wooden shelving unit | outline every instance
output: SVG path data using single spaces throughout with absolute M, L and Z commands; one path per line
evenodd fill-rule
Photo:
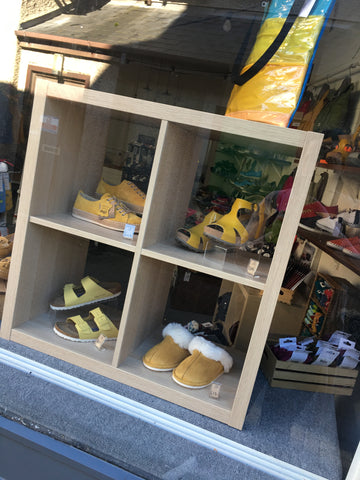
M 322 135 L 247 121 L 64 85 L 37 81 L 11 266 L 1 328 L 1 336 L 127 384 L 238 428 L 242 428 L 301 214 L 322 141 Z M 205 256 L 182 249 L 174 243 L 175 231 L 183 225 L 195 182 L 198 165 L 208 152 L 210 142 L 217 139 L 221 134 L 243 146 L 255 145 L 265 151 L 286 153 L 294 158 L 295 152 L 301 152 L 293 187 L 272 262 L 261 260 L 258 277 L 247 273 L 248 255 L 238 252 L 236 256 L 229 252 L 221 263 L 211 251 Z M 230 373 L 221 377 L 222 388 L 220 399 L 209 397 L 209 388 L 191 391 L 175 384 L 170 375 L 147 370 L 141 363 L 142 354 L 161 339 L 162 322 L 175 266 L 181 266 L 264 291 L 247 352 L 231 350 L 235 365 Z M 133 256 L 132 263 L 117 341 L 106 344 L 103 351 L 97 351 L 93 344 L 79 344 L 58 338 L 52 331 L 53 314 L 48 305 L 65 283 L 77 283 L 83 276 L 90 240 L 131 252 Z M 126 240 L 117 232 L 73 218 L 71 212 L 78 190 L 93 192 L 102 174 L 109 124 L 116 117 L 119 136 L 125 145 L 144 129 L 157 137 L 157 141 L 140 232 L 133 240 Z M 43 118 L 53 121 L 54 131 L 48 131 Z

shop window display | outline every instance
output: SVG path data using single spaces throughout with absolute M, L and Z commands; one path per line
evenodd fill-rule
M 111 96 L 111 109 L 107 108 L 108 94 L 39 82 L 39 89 L 46 98 L 45 106 L 35 101 L 31 137 L 34 150 L 29 147 L 26 165 L 37 173 L 24 187 L 20 210 L 27 234 L 17 244 L 27 261 L 10 274 L 9 281 L 20 291 L 30 272 L 36 272 L 37 280 L 19 301 L 11 298 L 5 305 L 2 334 L 23 343 L 35 337 L 40 345 L 49 344 L 53 354 L 82 366 L 98 368 L 111 377 L 132 378 L 146 391 L 157 394 L 153 383 L 162 385 L 163 398 L 186 405 L 190 394 L 194 410 L 241 428 L 248 405 L 236 391 L 252 390 L 251 381 L 243 387 L 245 373 L 255 379 L 269 327 L 282 281 L 278 269 L 284 274 L 293 245 L 301 209 L 315 164 L 314 149 L 321 147 L 321 136 L 263 125 L 255 128 L 237 119 L 197 112 L 197 117 L 180 108 L 144 103 L 124 97 Z M 237 309 L 235 295 L 230 300 L 227 290 L 229 283 L 241 286 L 241 295 L 246 295 L 250 287 L 258 293 L 247 341 L 240 334 L 249 322 L 237 325 L 226 317 Z M 198 298 L 198 312 L 192 312 L 192 302 L 180 309 L 175 306 L 177 278 L 180 269 L 185 269 L 184 280 L 201 275 L 195 294 Z M 219 377 L 222 383 L 222 395 L 216 402 L 209 395 L 210 384 Z M 201 281 L 212 278 L 211 303 L 208 294 L 202 295 Z M 174 354 L 178 363 L 170 374 L 168 364 Z M 184 330 L 192 340 L 183 345 Z M 100 337 L 101 349 L 94 348 Z
M 115 109 L 104 114 L 109 119 L 100 149 L 90 155 L 90 168 L 84 171 L 82 157 L 69 175 L 57 166 L 48 183 L 53 186 L 56 175 L 68 188 L 66 206 L 50 198 L 48 211 L 42 211 L 40 198 L 34 197 L 27 236 L 41 239 L 44 231 L 55 242 L 75 250 L 77 241 L 83 242 L 77 252 L 82 258 L 75 267 L 64 257 L 67 268 L 59 268 L 60 275 L 44 293 L 35 292 L 41 307 L 30 306 L 30 316 L 17 314 L 12 324 L 4 320 L 3 335 L 26 344 L 33 338 L 52 346 L 55 356 L 70 355 L 72 363 L 84 365 L 82 357 L 86 357 L 91 368 L 102 369 L 106 375 L 126 380 L 126 375 L 135 375 L 144 391 L 153 393 L 160 384 L 163 397 L 200 412 L 241 429 L 246 409 L 235 390 L 244 392 L 244 371 L 249 373 L 251 382 L 258 365 L 273 388 L 293 389 L 352 397 L 356 393 L 359 356 L 359 306 L 355 300 L 358 290 L 359 260 L 359 206 L 357 200 L 357 170 L 359 158 L 359 127 L 355 117 L 349 115 L 357 84 L 347 75 L 336 88 L 328 85 L 306 90 L 289 130 L 314 131 L 324 135 L 315 171 L 306 171 L 306 182 L 312 178 L 301 213 L 289 203 L 297 175 L 302 166 L 299 137 L 289 146 L 283 136 L 259 135 L 246 129 L 242 134 L 218 125 L 203 128 L 196 119 L 185 126 L 176 118 L 165 118 L 162 114 L 150 123 L 140 111 L 129 121 Z M 287 260 L 278 273 L 283 282 L 268 284 L 280 255 L 278 244 Z M 261 304 L 270 306 L 268 290 L 279 290 L 274 313 L 268 316 Z M 113 259 L 121 249 L 120 264 L 104 270 L 100 267 L 110 250 Z M 46 153 L 52 162 L 60 146 L 44 144 L 38 158 L 41 173 L 41 155 Z M 296 209 L 300 229 L 290 228 L 287 243 L 282 235 Z M 222 387 L 220 399 L 208 399 L 212 382 Z M 35 268 L 40 279 L 46 284 L 40 263 Z M 254 369 L 249 365 L 250 353 L 255 354 Z M 49 249 L 46 256 L 52 261 L 55 253 Z M 85 129 L 77 135 L 84 144 Z M 270 323 L 257 320 L 271 316 Z M 99 107 L 96 116 L 105 118 Z M 81 297 L 83 305 L 75 305 Z

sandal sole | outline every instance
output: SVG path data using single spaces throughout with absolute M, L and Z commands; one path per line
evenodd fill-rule
M 53 329 L 54 333 L 60 337 L 66 340 L 67 340 L 80 343 L 87 343 L 96 342 L 98 338 L 99 337 L 92 339 L 81 339 L 74 337 L 69 336 L 56 329 L 56 326 L 54 326 Z M 117 337 L 113 337 L 111 338 L 107 338 L 106 342 L 107 341 L 116 341 Z M 100 337 L 101 333 L 101 331 L 99 334 Z

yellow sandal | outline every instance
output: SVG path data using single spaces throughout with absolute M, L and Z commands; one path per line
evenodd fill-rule
M 90 311 L 88 317 L 83 318 L 79 315 L 67 318 L 66 321 L 57 321 L 55 324 L 53 329 L 56 334 L 61 337 L 68 340 L 80 342 L 89 342 L 96 341 L 101 333 L 109 340 L 116 340 L 118 333 L 119 322 L 115 322 L 105 315 L 99 307 Z
M 214 211 L 212 211 L 207 214 L 202 222 L 195 226 L 188 229 L 182 228 L 178 229 L 176 235 L 176 239 L 180 244 L 189 249 L 200 254 L 210 247 L 210 243 L 209 239 L 204 236 L 204 227 L 214 222 L 216 222 L 222 218 L 222 215 Z
M 237 246 L 244 245 L 247 241 L 259 238 L 263 233 L 265 226 L 265 198 L 260 204 L 252 203 L 246 200 L 237 198 L 234 202 L 231 211 L 225 215 L 218 221 L 204 227 L 204 235 L 213 241 L 222 243 L 231 246 Z
M 67 284 L 64 287 L 63 293 L 55 298 L 50 305 L 51 310 L 66 310 L 91 304 L 102 301 L 113 299 L 121 294 L 121 285 L 117 282 L 100 282 L 92 277 L 88 276 L 81 280 L 81 285 Z

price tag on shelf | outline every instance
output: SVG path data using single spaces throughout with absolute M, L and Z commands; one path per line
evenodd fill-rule
M 130 224 L 126 224 L 124 229 L 123 236 L 125 238 L 129 239 L 133 239 L 133 238 L 135 231 L 135 225 Z
M 216 382 L 213 382 L 211 385 L 211 387 L 209 395 L 212 398 L 218 399 L 220 396 L 221 384 Z
M 248 265 L 247 269 L 247 273 L 253 276 L 255 276 L 255 274 L 259 265 L 259 261 L 254 259 L 250 259 Z
M 100 334 L 95 343 L 95 347 L 100 351 L 104 349 L 104 344 L 107 339 L 106 335 Z

